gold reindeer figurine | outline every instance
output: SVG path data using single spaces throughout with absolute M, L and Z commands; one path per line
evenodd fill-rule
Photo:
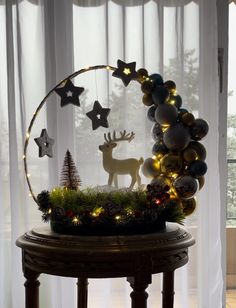
M 133 140 L 135 135 L 134 132 L 128 133 L 126 135 L 126 130 L 122 131 L 124 132 L 120 132 L 120 137 L 118 138 L 116 137 L 116 133 L 114 130 L 112 137 L 110 132 L 106 135 L 105 133 L 104 136 L 105 141 L 104 144 L 99 146 L 99 148 L 103 154 L 103 166 L 105 171 L 109 173 L 108 184 L 110 187 L 114 181 L 115 187 L 118 187 L 117 175 L 125 174 L 129 174 L 131 177 L 131 183 L 129 187 L 130 189 L 134 189 L 133 188 L 136 182 L 137 182 L 139 188 L 141 185 L 141 178 L 139 174 L 139 169 L 143 162 L 144 161 L 142 157 L 138 160 L 134 158 L 131 158 L 122 160 L 116 159 L 112 157 L 112 151 L 117 145 L 117 141 L 127 141 L 129 142 Z

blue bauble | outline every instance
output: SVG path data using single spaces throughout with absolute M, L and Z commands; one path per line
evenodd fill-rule
M 162 140 L 163 136 L 163 132 L 161 126 L 157 123 L 155 123 L 152 128 L 151 131 L 152 137 L 154 141 L 158 141 Z
M 197 160 L 193 162 L 192 162 L 187 170 L 188 170 L 189 174 L 196 178 L 203 176 L 207 171 L 207 165 L 204 161 Z
M 151 106 L 148 110 L 147 115 L 148 119 L 153 122 L 156 122 L 155 117 L 156 106 Z
M 149 77 L 151 81 L 152 81 L 154 85 L 162 85 L 164 84 L 162 76 L 160 74 L 154 73 L 156 74 L 151 74 Z
M 169 97 L 169 93 L 168 89 L 164 86 L 156 86 L 152 93 L 152 98 L 155 104 L 155 105 L 164 104 Z

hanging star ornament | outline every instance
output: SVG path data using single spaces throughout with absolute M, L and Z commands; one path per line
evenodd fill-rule
M 61 107 L 63 107 L 68 104 L 72 104 L 79 107 L 80 105 L 79 97 L 80 95 L 84 90 L 84 88 L 75 86 L 74 85 L 70 79 L 67 79 L 67 80 L 64 86 L 59 88 L 56 88 L 55 91 L 61 98 Z
M 95 101 L 93 107 L 93 109 L 89 112 L 85 114 L 90 118 L 90 119 L 92 122 L 92 129 L 95 130 L 99 127 L 101 126 L 106 128 L 110 127 L 109 126 L 107 118 L 110 112 L 110 108 L 103 108 L 99 102 L 97 101 Z
M 53 139 L 49 137 L 46 129 L 42 129 L 40 137 L 34 139 L 39 148 L 39 157 L 42 157 L 46 155 L 49 157 L 53 157 L 53 154 L 52 147 L 54 143 L 54 139 Z
M 120 60 L 117 61 L 117 66 L 118 68 L 113 72 L 112 76 L 119 78 L 122 80 L 125 86 L 129 86 L 128 85 L 132 79 L 136 79 L 138 76 L 137 72 L 135 71 L 136 63 L 137 62 L 126 63 Z

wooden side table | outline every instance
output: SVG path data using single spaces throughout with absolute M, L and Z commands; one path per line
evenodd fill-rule
M 39 308 L 39 283 L 38 278 L 41 273 L 78 278 L 78 308 L 87 308 L 87 278 L 103 278 L 126 277 L 132 288 L 131 297 L 131 308 L 146 308 L 148 295 L 145 290 L 151 282 L 151 276 L 155 273 L 163 273 L 162 308 L 173 308 L 174 296 L 174 270 L 182 266 L 188 262 L 188 247 L 194 244 L 194 240 L 190 234 L 183 229 L 174 224 L 168 224 L 166 230 L 155 233 L 142 235 L 124 236 L 76 236 L 62 235 L 52 232 L 49 227 L 34 229 L 26 233 L 17 239 L 16 245 L 22 248 L 22 259 L 24 275 L 26 279 L 25 286 L 25 295 L 26 301 L 25 308 Z

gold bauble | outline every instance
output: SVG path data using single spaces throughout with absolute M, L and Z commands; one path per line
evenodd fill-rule
M 197 159 L 198 155 L 197 157 L 197 152 L 192 148 L 188 148 L 184 150 L 183 153 L 183 159 L 188 163 L 190 163 Z
M 205 148 L 200 142 L 196 141 L 191 141 L 185 150 L 190 149 L 192 149 L 196 151 L 197 155 L 197 159 L 200 160 L 204 161 L 206 158 L 206 150 Z
M 158 176 L 160 173 L 160 163 L 155 159 L 151 158 L 147 158 L 144 162 L 142 166 L 142 172 L 144 176 L 148 178 L 152 178 Z
M 186 125 L 189 126 L 193 125 L 195 119 L 193 114 L 191 113 L 185 112 L 187 113 L 183 113 L 181 116 L 181 122 Z
M 144 81 L 141 85 L 141 89 L 143 93 L 147 94 L 151 94 L 154 86 L 152 82 L 149 80 Z
M 183 166 L 183 162 L 180 156 L 175 154 L 168 153 L 162 158 L 160 162 L 161 166 L 161 171 L 164 173 L 169 174 L 173 173 L 177 173 L 181 170 Z
M 205 181 L 205 177 L 203 176 L 198 177 L 197 179 L 199 183 L 199 190 L 202 189 L 203 185 L 204 187 Z
M 154 104 L 153 100 L 152 99 L 152 95 L 148 94 L 144 94 L 142 100 L 143 104 L 146 106 L 150 106 Z
M 140 68 L 137 72 L 138 78 L 137 78 L 140 83 L 141 81 L 141 83 L 146 80 L 146 79 L 148 76 L 148 71 L 144 68 Z
M 164 85 L 169 91 L 169 92 L 173 94 L 174 93 L 176 92 L 176 85 L 174 81 L 170 80 L 169 80 L 165 82 Z
M 196 207 L 196 199 L 194 198 L 193 198 L 186 200 L 182 200 L 183 211 L 186 216 L 187 216 L 191 215 L 194 211 Z

